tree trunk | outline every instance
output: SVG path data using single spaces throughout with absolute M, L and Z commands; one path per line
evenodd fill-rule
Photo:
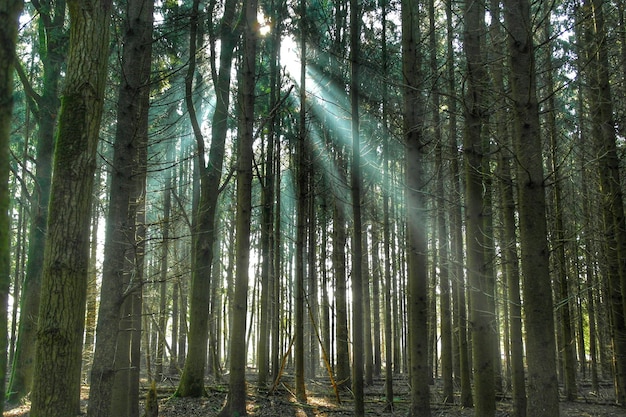
M 4 19 L 0 33 L 0 392 L 4 393 L 7 370 L 7 333 L 8 317 L 7 312 L 10 281 L 11 255 L 9 209 L 10 205 L 9 178 L 10 164 L 9 145 L 11 134 L 11 124 L 13 108 L 13 69 L 16 57 L 16 40 L 20 14 L 24 3 L 20 0 L 12 0 L 1 3 L 0 12 Z M 4 411 L 4 396 L 0 401 L 0 412 Z
M 147 167 L 141 156 L 146 154 L 148 131 L 149 85 L 150 72 L 153 16 L 153 0 L 136 0 L 127 3 L 122 62 L 122 70 L 125 76 L 119 90 L 116 138 L 115 142 L 106 229 L 101 296 L 96 334 L 96 345 L 90 387 L 89 417 L 108 416 L 111 411 L 111 398 L 116 369 L 128 369 L 130 353 L 130 325 L 127 320 L 131 317 L 126 290 L 142 284 L 136 280 L 137 270 L 141 268 L 136 259 L 137 247 L 136 235 L 137 207 L 133 199 L 137 195 L 143 195 L 144 182 L 137 182 L 136 177 L 145 178 Z M 128 308 L 123 314 L 123 307 L 126 303 Z
M 64 24 L 66 17 L 66 1 L 54 2 L 53 11 L 49 1 L 39 2 L 38 12 L 45 31 L 41 35 L 39 54 L 43 67 L 42 92 L 37 101 L 37 119 L 39 127 L 36 149 L 35 178 L 36 190 L 30 210 L 31 220 L 28 237 L 28 251 L 25 281 L 23 285 L 17 343 L 7 395 L 7 402 L 17 403 L 31 391 L 34 368 L 36 334 L 40 302 L 41 277 L 43 266 L 43 256 L 46 236 L 54 144 L 55 127 L 60 104 L 58 95 L 62 67 L 65 61 L 67 34 Z
M 306 229 L 308 213 L 307 209 L 308 191 L 308 178 L 307 174 L 308 162 L 307 146 L 306 99 L 306 27 L 307 23 L 306 14 L 306 0 L 301 0 L 299 4 L 300 22 L 300 48 L 301 52 L 300 71 L 300 106 L 297 142 L 295 146 L 295 156 L 297 181 L 296 186 L 297 197 L 296 208 L 296 237 L 295 242 L 296 248 L 294 281 L 294 304 L 295 308 L 294 315 L 294 353 L 296 394 L 297 400 L 306 404 L 304 338 L 304 330 L 305 262 Z
M 586 33 L 587 59 L 590 64 L 588 72 L 589 97 L 593 139 L 595 143 L 595 153 L 598 163 L 605 240 L 604 247 L 609 290 L 608 301 L 612 322 L 612 332 L 614 352 L 615 385 L 617 401 L 622 404 L 626 404 L 626 275 L 624 267 L 626 256 L 626 218 L 624 214 L 624 208 L 620 174 L 620 159 L 617 148 L 609 72 L 609 65 L 606 27 L 604 21 L 603 2 L 594 0 L 586 0 L 582 9 L 585 14 L 583 23 Z
M 278 84 L 279 75 L 278 58 L 280 43 L 280 27 L 275 27 L 268 40 L 268 44 L 270 60 L 269 64 L 270 92 L 269 97 L 270 121 L 268 127 L 264 177 L 262 184 L 261 244 L 262 264 L 261 278 L 260 323 L 257 353 L 258 379 L 259 388 L 264 387 L 266 383 L 269 370 L 270 359 L 271 309 L 275 302 L 272 289 L 275 276 L 273 259 L 274 253 L 273 247 L 275 190 L 275 164 L 274 160 L 277 122 L 276 107 L 278 105 L 280 92 Z M 280 19 L 275 22 L 280 26 Z
M 257 0 L 246 0 L 244 4 L 245 33 L 243 47 L 243 57 L 241 70 L 241 98 L 242 118 L 240 122 L 238 149 L 237 198 L 236 227 L 236 254 L 237 264 L 236 268 L 235 289 L 233 301 L 233 317 L 230 344 L 230 357 L 231 355 L 229 390 L 227 402 L 219 414 L 220 417 L 243 416 L 247 414 L 246 407 L 246 383 L 245 379 L 246 363 L 246 342 L 245 338 L 247 307 L 247 297 L 249 276 L 250 246 L 250 232 L 252 208 L 251 192 L 252 188 L 253 134 L 255 95 L 257 35 L 257 16 L 258 4 Z
M 547 242 L 546 207 L 538 104 L 536 94 L 536 75 L 534 61 L 533 29 L 530 14 L 530 4 L 528 0 L 505 0 L 504 5 L 506 26 L 508 30 L 511 73 L 512 102 L 514 118 L 514 141 L 518 166 L 517 175 L 519 198 L 519 219 L 525 319 L 527 364 L 528 369 L 527 416 L 548 415 L 558 417 L 559 411 L 555 353 L 556 349 L 554 327 L 552 293 L 549 266 L 549 251 Z
M 384 283 L 383 278 L 384 268 L 380 258 L 380 246 L 382 242 L 380 232 L 380 221 L 375 214 L 372 214 L 370 238 L 372 243 L 371 274 L 372 287 L 370 315 L 373 316 L 372 329 L 369 340 L 373 345 L 373 359 L 372 382 L 368 382 L 366 377 L 366 383 L 373 385 L 373 377 L 380 378 L 382 370 L 382 341 L 381 316 L 381 283 Z
M 70 47 L 64 92 L 59 119 L 49 213 L 48 236 L 45 247 L 41 299 L 31 411 L 31 417 L 65 417 L 76 414 L 79 410 L 80 374 L 89 254 L 89 231 L 95 163 L 107 71 L 111 0 L 80 1 L 70 0 L 68 4 L 70 13 Z
M 413 417 L 427 417 L 431 415 L 429 385 L 431 372 L 428 366 L 428 348 L 426 335 L 428 330 L 428 310 L 427 229 L 425 225 L 428 215 L 426 204 L 423 196 L 427 181 L 424 165 L 425 161 L 426 143 L 423 130 L 424 104 L 421 97 L 420 84 L 423 80 L 421 68 L 422 60 L 419 11 L 420 5 L 417 1 L 402 0 L 402 59 L 404 111 L 403 134 L 406 146 L 406 186 L 405 190 L 407 231 L 406 240 L 407 253 L 408 291 L 407 305 L 409 317 L 408 343 L 411 389 L 411 400 L 409 415 Z
M 368 386 L 373 385 L 374 359 L 374 347 L 372 343 L 372 300 L 374 299 L 370 291 L 370 281 L 372 276 L 369 261 L 367 254 L 370 253 L 367 236 L 367 224 L 364 227 L 362 250 L 363 256 L 362 255 L 363 287 L 363 319 L 364 333 L 363 337 L 364 359 L 364 384 Z M 376 314 L 378 317 L 378 310 Z
M 171 205 L 172 183 L 172 173 L 170 168 L 165 172 L 165 186 L 163 200 L 163 215 L 161 227 L 162 233 L 159 279 L 159 318 L 158 322 L 159 330 L 159 335 L 157 345 L 156 367 L 155 371 L 158 379 L 163 381 L 164 375 L 165 350 L 168 313 L 167 289 L 168 285 L 169 255 L 170 240 L 169 233 L 171 227 L 170 220 Z M 169 144 L 167 152 L 168 156 L 168 160 L 173 161 L 173 145 Z
M 353 220 L 352 258 L 352 344 L 353 348 L 352 389 L 355 401 L 354 406 L 354 416 L 364 416 L 364 371 L 363 288 L 363 236 L 361 210 L 361 174 L 359 126 L 359 65 L 360 21 L 359 0 L 350 0 L 350 53 L 351 75 L 350 82 L 352 150 L 351 181 L 352 208 Z
M 194 213 L 194 242 L 192 246 L 193 267 L 190 293 L 191 297 L 189 311 L 188 350 L 183 372 L 175 395 L 198 397 L 204 394 L 204 377 L 207 357 L 208 313 L 210 305 L 210 275 L 213 259 L 213 247 L 216 237 L 215 220 L 218 192 L 221 179 L 229 116 L 231 71 L 234 49 L 238 41 L 240 29 L 237 24 L 236 1 L 230 0 L 225 2 L 220 34 L 219 73 L 214 75 L 216 103 L 212 121 L 212 139 L 207 163 L 205 163 L 204 139 L 195 112 L 192 82 L 195 75 L 195 66 L 198 37 L 198 12 L 199 0 L 195 0 L 191 20 L 190 45 L 190 62 L 186 80 L 186 101 L 196 141 L 198 166 L 200 174 L 200 196 L 197 210 Z
M 517 250 L 517 243 L 514 192 L 510 168 L 510 156 L 502 154 L 499 164 L 499 173 L 502 205 L 503 231 L 503 258 L 507 287 L 507 299 L 510 321 L 510 347 L 513 406 L 516 417 L 526 417 L 526 396 L 522 323 L 522 312 L 520 294 L 519 260 Z
M 454 36 L 452 1 L 446 1 L 447 48 L 447 64 L 448 86 L 447 90 L 450 119 L 449 124 L 449 148 L 455 150 L 451 158 L 450 166 L 452 181 L 452 199 L 460 202 L 453 205 L 450 218 L 450 230 L 451 264 L 455 266 L 450 270 L 451 280 L 451 289 L 454 308 L 453 317 L 454 337 L 456 344 L 455 354 L 458 372 L 455 376 L 459 381 L 461 389 L 460 396 L 460 402 L 463 407 L 469 407 L 473 406 L 470 375 L 470 366 L 467 333 L 467 320 L 465 296 L 465 286 L 463 249 L 462 208 L 462 196 L 459 165 L 457 133 L 457 108 L 455 66 L 453 41 Z
M 464 48 L 467 61 L 467 84 L 464 143 L 466 188 L 466 215 L 467 274 L 470 286 L 472 349 L 475 373 L 474 382 L 475 387 L 474 400 L 477 416 L 495 416 L 495 406 L 494 338 L 493 283 L 493 277 L 486 258 L 489 243 L 485 229 L 487 213 L 492 208 L 487 206 L 486 187 L 485 182 L 484 161 L 486 151 L 484 141 L 487 118 L 485 98 L 486 90 L 489 80 L 485 65 L 485 5 L 483 1 L 465 3 L 465 11 Z
M 454 398 L 452 351 L 452 319 L 449 274 L 449 243 L 444 186 L 445 173 L 443 163 L 443 142 L 441 127 L 441 118 L 438 110 L 440 106 L 440 95 L 438 77 L 437 45 L 438 41 L 436 29 L 434 0 L 429 0 L 428 4 L 429 26 L 429 63 L 431 75 L 433 79 L 432 98 L 434 139 L 436 143 L 435 160 L 437 207 L 437 235 L 438 247 L 437 247 L 439 274 L 441 322 L 441 373 L 443 381 L 443 403 L 454 403 Z
M 345 249 L 347 238 L 345 218 L 345 208 L 339 193 L 342 191 L 336 191 L 333 203 L 333 253 L 332 257 L 335 282 L 335 292 L 336 314 L 335 328 L 336 332 L 336 379 L 339 386 L 351 386 L 351 381 L 349 355 L 348 332 L 348 316 L 346 296 L 347 289 L 346 280 L 346 256 Z M 337 164 L 340 178 L 338 188 L 343 188 L 345 181 L 345 164 L 341 155 L 341 150 L 337 149 L 336 154 Z
M 389 135 L 385 134 L 383 137 L 383 177 L 382 181 L 383 185 L 383 242 L 384 264 L 384 330 L 385 352 L 385 391 L 386 411 L 393 412 L 393 346 L 392 333 L 393 325 L 391 320 L 392 316 L 391 277 L 391 241 L 389 200 L 391 195 L 389 165 Z M 387 11 L 388 7 L 387 0 L 381 0 L 382 27 L 381 52 L 383 73 L 387 73 L 389 64 L 389 55 L 387 45 Z M 385 133 L 389 130 L 388 88 L 387 83 L 383 83 L 382 117 L 383 128 Z

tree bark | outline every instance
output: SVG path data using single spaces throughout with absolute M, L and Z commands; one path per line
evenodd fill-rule
M 294 339 L 294 352 L 296 395 L 298 401 L 306 403 L 304 339 L 304 326 L 305 316 L 304 312 L 305 294 L 305 263 L 306 229 L 308 218 L 307 203 L 309 196 L 307 171 L 308 167 L 308 159 L 306 109 L 307 104 L 306 95 L 306 27 L 307 23 L 306 12 L 306 0 L 300 0 L 299 5 L 300 20 L 299 24 L 301 61 L 300 59 L 300 107 L 297 142 L 295 146 L 297 182 L 296 225 L 296 248 L 294 281 Z
M 243 416 L 247 414 L 246 407 L 246 382 L 245 378 L 246 364 L 246 327 L 249 257 L 250 259 L 250 234 L 252 207 L 252 171 L 254 134 L 253 130 L 254 118 L 256 70 L 256 57 L 258 24 L 257 20 L 258 4 L 257 0 L 245 0 L 244 5 L 245 32 L 243 47 L 241 98 L 242 118 L 240 125 L 238 149 L 237 196 L 236 229 L 236 257 L 237 261 L 233 305 L 233 317 L 230 344 L 230 373 L 229 390 L 227 402 L 219 414 L 220 417 Z
M 525 319 L 528 378 L 527 383 L 527 416 L 544 415 L 559 417 L 559 398 L 556 368 L 553 308 L 547 237 L 545 187 L 542 160 L 542 149 L 539 118 L 539 110 L 536 92 L 536 73 L 534 60 L 533 29 L 530 14 L 530 4 L 528 0 L 504 0 L 505 22 L 509 36 L 512 100 L 514 119 L 514 141 L 517 160 L 517 183 L 519 195 L 519 219 Z
M 204 394 L 204 377 L 207 357 L 208 313 L 210 305 L 210 275 L 213 259 L 213 247 L 216 237 L 215 219 L 219 186 L 221 180 L 229 116 L 231 72 L 234 50 L 239 38 L 240 29 L 237 23 L 236 2 L 232 0 L 225 2 L 220 32 L 219 72 L 214 75 L 216 102 L 215 110 L 212 119 L 212 139 L 207 163 L 205 163 L 204 141 L 195 112 L 192 82 L 195 75 L 195 67 L 199 0 L 194 0 L 190 37 L 190 65 L 186 79 L 186 100 L 197 146 L 197 164 L 200 174 L 200 196 L 194 223 L 192 251 L 193 265 L 190 293 L 188 348 L 187 356 L 176 395 L 198 397 Z
M 363 237 L 361 207 L 361 165 L 359 127 L 359 71 L 360 13 L 358 0 L 350 0 L 350 55 L 351 73 L 350 84 L 352 155 L 351 178 L 352 211 L 353 217 L 352 261 L 352 337 L 353 355 L 352 378 L 352 389 L 355 401 L 354 406 L 354 416 L 364 416 L 364 373 L 363 284 Z
M 65 417 L 76 414 L 79 410 L 80 373 L 89 257 L 89 231 L 93 182 L 96 163 L 96 155 L 107 72 L 111 0 L 80 1 L 72 0 L 68 2 L 70 14 L 70 47 L 65 86 L 59 118 L 49 212 L 48 233 L 44 254 L 44 268 L 42 278 L 42 296 L 40 309 L 31 412 L 32 417 Z
M 153 0 L 131 0 L 127 3 L 122 62 L 123 81 L 119 89 L 117 123 L 109 200 L 109 212 L 107 216 L 101 297 L 96 334 L 96 345 L 90 385 L 89 417 L 111 415 L 111 397 L 117 369 L 129 369 L 130 326 L 128 319 L 132 316 L 125 291 L 142 284 L 136 281 L 137 273 L 143 266 L 138 265 L 136 228 L 138 212 L 134 197 L 142 194 L 146 184 L 136 178 L 145 178 L 147 168 L 141 156 L 147 153 L 148 128 L 149 86 L 152 52 Z M 123 315 L 123 305 L 126 309 Z
M 486 101 L 486 90 L 489 80 L 486 67 L 485 42 L 486 28 L 484 22 L 486 4 L 482 1 L 466 2 L 464 12 L 465 24 L 463 44 L 467 62 L 467 83 L 464 142 L 466 189 L 466 223 L 467 271 L 470 288 L 470 310 L 473 362 L 475 371 L 474 384 L 474 400 L 477 416 L 494 416 L 496 410 L 495 397 L 494 346 L 494 327 L 495 318 L 493 308 L 493 274 L 486 258 L 489 242 L 485 228 L 488 210 L 487 203 L 485 179 L 485 153 L 489 151 L 484 146 L 485 126 L 487 122 Z
M 429 64 L 432 80 L 432 101 L 434 140 L 436 144 L 435 155 L 436 188 L 437 204 L 437 247 L 439 275 L 441 323 L 441 373 L 443 381 L 443 403 L 454 403 L 454 397 L 452 353 L 452 317 L 449 275 L 449 244 L 446 203 L 444 180 L 446 174 L 443 162 L 443 142 L 441 126 L 441 118 L 439 113 L 440 99 L 437 53 L 437 47 L 438 39 L 436 30 L 435 11 L 435 5 L 434 0 L 429 0 L 428 4 L 429 26 Z
M 391 233 L 389 200 L 391 195 L 390 184 L 389 159 L 389 135 L 385 134 L 383 137 L 383 215 L 383 242 L 384 264 L 384 329 L 385 351 L 385 391 L 386 411 L 393 411 L 393 356 L 392 323 L 391 270 Z M 382 24 L 382 52 L 382 63 L 383 73 L 387 73 L 389 62 L 389 55 L 387 45 L 387 12 L 388 7 L 387 0 L 381 0 Z M 388 90 L 387 83 L 383 83 L 383 108 L 383 125 L 385 133 L 389 130 Z
M 626 405 L 626 271 L 624 267 L 626 260 L 626 223 L 620 174 L 620 159 L 618 155 L 609 72 L 608 50 L 602 1 L 588 0 L 583 3 L 585 36 L 589 66 L 588 72 L 589 100 L 591 112 L 592 132 L 595 145 L 595 156 L 598 161 L 598 168 L 602 206 L 602 213 L 605 242 L 603 248 L 606 260 L 606 271 L 608 278 L 608 305 L 612 321 L 611 335 L 613 339 L 614 357 L 614 378 L 617 402 Z
M 428 363 L 428 345 L 426 336 L 428 329 L 428 307 L 427 230 L 425 225 L 428 215 L 423 195 L 426 188 L 426 180 L 424 167 L 426 142 L 423 131 L 424 105 L 420 89 L 422 78 L 422 60 L 419 11 L 420 5 L 417 1 L 403 0 L 401 8 L 402 20 L 402 59 L 404 112 L 403 125 L 403 132 L 406 148 L 406 189 L 405 187 L 407 233 L 406 237 L 407 257 L 408 292 L 407 305 L 409 321 L 408 336 L 408 343 L 411 389 L 411 400 L 409 415 L 413 417 L 427 417 L 431 416 L 429 385 L 431 375 Z

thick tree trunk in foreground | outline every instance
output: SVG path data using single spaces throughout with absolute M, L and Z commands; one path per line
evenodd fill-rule
M 529 0 L 505 0 L 505 21 L 509 36 L 509 49 L 511 60 L 511 80 L 513 113 L 515 120 L 514 141 L 518 165 L 519 215 L 525 322 L 527 334 L 526 344 L 528 375 L 527 416 L 559 416 L 559 397 L 555 355 L 556 349 L 554 326 L 552 292 L 549 265 L 549 251 L 547 239 L 545 188 L 538 104 L 536 94 L 536 75 L 534 61 L 533 31 Z
M 111 0 L 78 1 L 73 0 L 68 2 L 70 14 L 70 49 L 58 129 L 50 203 L 47 241 L 45 245 L 41 300 L 31 412 L 32 417 L 65 417 L 76 414 L 79 409 L 80 374 L 89 256 L 89 231 L 93 182 L 96 163 L 96 155 L 107 72 Z

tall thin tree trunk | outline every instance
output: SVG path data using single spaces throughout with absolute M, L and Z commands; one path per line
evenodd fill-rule
M 392 316 L 391 250 L 390 212 L 389 203 L 391 192 L 390 187 L 389 158 L 389 139 L 387 133 L 389 129 L 388 89 L 387 83 L 383 83 L 383 98 L 382 102 L 383 110 L 383 128 L 385 133 L 383 137 L 383 238 L 384 268 L 384 329 L 385 351 L 385 391 L 386 411 L 393 411 L 393 346 L 392 333 L 393 329 Z M 383 73 L 387 73 L 389 62 L 387 43 L 387 0 L 381 0 L 382 26 L 382 37 L 381 41 Z
M 454 31 L 452 18 L 453 14 L 453 5 L 452 1 L 446 1 L 447 53 L 446 66 L 448 78 L 448 105 L 450 117 L 449 124 L 449 148 L 453 150 L 450 166 L 452 182 L 453 201 L 460 200 L 452 208 L 450 219 L 451 264 L 455 267 L 451 268 L 451 289 L 454 307 L 453 325 L 455 329 L 456 351 L 458 366 L 458 379 L 461 387 L 460 402 L 462 406 L 469 407 L 473 406 L 470 375 L 470 365 L 467 332 L 467 316 L 466 311 L 463 245 L 462 212 L 461 203 L 462 197 L 459 162 L 457 136 L 457 105 L 454 48 L 453 44 L 454 36 Z
M 352 211 L 353 217 L 352 262 L 352 344 L 353 348 L 352 389 L 355 401 L 354 408 L 355 416 L 364 416 L 364 374 L 363 285 L 363 237 L 361 207 L 361 158 L 359 130 L 359 73 L 360 13 L 359 0 L 350 0 L 350 57 L 351 71 L 350 84 L 352 155 L 351 176 Z
M 486 417 L 495 415 L 496 407 L 495 400 L 494 341 L 493 280 L 493 274 L 487 264 L 490 260 L 486 258 L 489 243 L 485 229 L 487 212 L 492 207 L 486 207 L 485 184 L 484 160 L 486 151 L 484 141 L 487 118 L 485 98 L 486 89 L 489 81 L 485 65 L 485 5 L 483 1 L 465 2 L 465 11 L 464 48 L 467 61 L 467 83 L 464 142 L 466 189 L 466 226 L 467 264 L 468 278 L 471 289 L 470 293 L 472 333 L 472 354 L 475 371 L 474 384 L 475 388 L 474 399 L 477 415 Z
M 527 416 L 549 415 L 559 417 L 558 383 L 556 372 L 556 346 L 554 332 L 553 307 L 547 238 L 545 188 L 542 160 L 542 150 L 538 103 L 536 93 L 536 72 L 534 62 L 533 30 L 530 9 L 530 2 L 526 0 L 505 0 L 504 5 L 506 26 L 508 30 L 511 75 L 512 105 L 514 117 L 514 140 L 517 162 L 517 181 L 519 197 L 519 219 L 525 319 L 527 364 L 528 369 Z
M 243 59 L 241 65 L 241 104 L 242 114 L 238 142 L 237 204 L 236 221 L 236 256 L 237 260 L 235 284 L 233 303 L 233 315 L 232 328 L 229 348 L 231 357 L 230 370 L 229 392 L 227 402 L 219 415 L 220 417 L 243 416 L 247 415 L 246 404 L 246 342 L 245 338 L 249 273 L 250 253 L 250 235 L 252 208 L 252 171 L 254 134 L 253 130 L 255 97 L 257 35 L 257 23 L 258 4 L 257 0 L 245 0 L 244 5 L 244 18 L 245 24 L 243 48 Z
M 146 166 L 141 157 L 147 145 L 148 125 L 149 88 L 153 18 L 152 13 L 154 1 L 150 0 L 128 1 L 125 28 L 125 45 L 122 58 L 122 69 L 125 75 L 124 82 L 120 87 L 118 102 L 118 121 L 115 141 L 105 244 L 101 297 L 96 334 L 96 342 L 90 388 L 89 417 L 111 415 L 112 392 L 117 369 L 129 369 L 130 347 L 130 319 L 131 313 L 127 290 L 142 284 L 136 280 L 138 268 L 137 245 L 135 233 L 137 214 L 133 199 L 137 195 L 142 195 L 145 184 L 136 182 L 137 177 L 145 178 Z
M 379 220 L 376 215 L 372 215 L 370 238 L 372 243 L 371 274 L 372 288 L 370 313 L 373 317 L 372 329 L 369 340 L 373 343 L 373 359 L 372 382 L 368 382 L 366 377 L 366 383 L 373 384 L 373 377 L 380 378 L 382 369 L 381 306 L 381 283 L 383 283 L 383 274 L 384 270 L 380 257 L 380 249 L 381 241 Z
M 0 31 L 0 182 L 0 392 L 4 393 L 7 370 L 7 332 L 8 318 L 7 311 L 10 282 L 11 256 L 9 211 L 10 205 L 9 178 L 10 164 L 9 145 L 11 134 L 11 125 L 13 106 L 13 68 L 16 57 L 16 42 L 19 18 L 24 3 L 20 0 L 9 0 L 0 5 L 0 14 L 5 18 Z M 0 401 L 0 412 L 4 411 L 4 396 Z
M 443 403 L 454 403 L 454 397 L 452 351 L 452 318 L 449 277 L 449 246 L 448 229 L 446 213 L 446 199 L 444 193 L 444 182 L 445 174 L 443 162 L 443 142 L 441 127 L 441 120 L 439 112 L 440 104 L 440 99 L 437 52 L 438 39 L 436 30 L 435 11 L 435 5 L 434 0 L 429 0 L 428 4 L 429 26 L 429 63 L 431 75 L 433 80 L 432 95 L 433 121 L 434 139 L 436 143 L 435 158 L 435 170 L 437 174 L 436 184 L 437 206 L 437 237 L 438 245 L 437 249 L 439 274 L 441 321 L 441 368 L 443 383 Z
M 215 218 L 218 204 L 217 198 L 221 179 L 229 117 L 231 73 L 234 50 L 238 40 L 240 29 L 237 23 L 237 1 L 227 0 L 224 5 L 224 12 L 220 26 L 220 41 L 219 70 L 212 74 L 215 87 L 216 103 L 212 119 L 212 138 L 207 162 L 205 162 L 205 149 L 204 140 L 196 114 L 194 101 L 193 80 L 196 75 L 195 71 L 197 43 L 201 41 L 198 36 L 199 0 L 194 0 L 191 18 L 190 45 L 190 60 L 186 80 L 186 103 L 193 129 L 197 148 L 197 166 L 200 178 L 200 195 L 197 209 L 194 213 L 194 224 L 192 250 L 193 267 L 190 294 L 188 344 L 188 352 L 180 382 L 175 395 L 198 397 L 204 394 L 204 377 L 207 357 L 208 315 L 210 304 L 210 274 L 213 262 L 213 248 L 217 234 Z
M 526 417 L 526 393 L 525 380 L 522 323 L 522 312 L 520 294 L 519 260 L 517 250 L 517 242 L 514 192 L 510 166 L 511 156 L 507 155 L 502 150 L 499 163 L 499 173 L 502 205 L 503 231 L 504 238 L 503 245 L 504 271 L 506 275 L 507 299 L 510 321 L 510 354 L 511 360 L 510 364 L 511 370 L 514 412 L 516 417 Z
M 260 325 L 260 336 L 258 340 L 257 356 L 258 372 L 258 387 L 263 387 L 266 383 L 269 370 L 270 358 L 270 331 L 272 327 L 271 316 L 272 305 L 276 301 L 273 296 L 273 284 L 275 277 L 273 258 L 274 254 L 273 242 L 274 224 L 274 201 L 276 177 L 274 160 L 276 131 L 277 126 L 276 107 L 279 101 L 278 74 L 278 60 L 280 44 L 280 20 L 277 19 L 275 28 L 268 40 L 270 60 L 270 83 L 269 106 L 271 112 L 267 142 L 262 189 L 262 200 L 261 249 L 262 255 Z M 272 9 L 277 6 L 272 1 Z
M 372 343 L 372 305 L 373 297 L 370 291 L 370 281 L 372 277 L 369 261 L 367 255 L 370 251 L 367 236 L 367 226 L 364 226 L 363 241 L 362 249 L 363 253 L 362 259 L 363 283 L 363 318 L 364 334 L 363 338 L 364 356 L 364 384 L 369 386 L 373 385 L 374 359 L 374 347 Z
M 342 200 L 341 193 L 346 192 L 346 170 L 341 147 L 333 145 L 336 163 L 339 173 L 334 192 L 332 205 L 333 215 L 332 238 L 332 260 L 335 283 L 335 308 L 336 316 L 335 321 L 336 365 L 335 369 L 337 384 L 341 387 L 351 386 L 351 378 L 349 349 L 347 293 L 346 262 L 346 251 L 347 235 L 345 214 L 346 210 L 345 204 Z
M 425 161 L 426 143 L 424 136 L 424 105 L 419 88 L 422 81 L 422 59 L 419 10 L 421 5 L 416 1 L 402 0 L 402 54 L 404 115 L 403 122 L 403 132 L 406 148 L 406 186 L 405 191 L 407 232 L 406 236 L 408 293 L 407 306 L 409 320 L 408 343 L 411 389 L 411 403 L 408 415 L 415 417 L 427 417 L 431 416 L 429 384 L 431 372 L 428 366 L 428 349 L 426 336 L 428 329 L 428 307 L 427 230 L 425 225 L 428 217 L 424 193 L 427 181 L 424 165 Z
M 296 190 L 297 194 L 296 213 L 296 249 L 294 283 L 295 320 L 294 327 L 294 335 L 295 339 L 294 348 L 296 396 L 299 401 L 306 402 L 304 340 L 304 323 L 305 317 L 304 313 L 305 255 L 307 215 L 308 179 L 307 173 L 308 159 L 307 149 L 306 96 L 306 27 L 307 23 L 306 12 L 306 0 L 301 0 L 299 4 L 300 22 L 300 49 L 301 53 L 300 68 L 300 100 L 299 129 L 296 147 L 296 171 L 297 179 Z

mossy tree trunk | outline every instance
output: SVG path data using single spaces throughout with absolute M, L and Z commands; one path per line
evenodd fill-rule
M 96 165 L 96 155 L 107 74 L 111 0 L 78 1 L 72 0 L 68 2 L 70 16 L 70 48 L 57 134 L 48 222 L 48 236 L 45 247 L 41 298 L 31 410 L 32 417 L 57 417 L 74 415 L 79 411 L 80 373 L 89 260 L 89 246 L 92 192 Z

